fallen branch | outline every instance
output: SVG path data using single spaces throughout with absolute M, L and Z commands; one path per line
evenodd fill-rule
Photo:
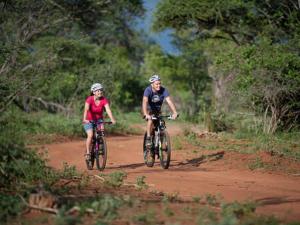
M 71 215 L 81 211 L 81 208 L 77 206 L 72 207 L 69 211 L 68 209 L 67 214 Z M 84 210 L 86 211 L 84 212 L 89 213 L 95 213 L 95 210 L 91 208 L 88 208 Z
M 56 214 L 58 214 L 58 210 L 53 208 L 44 207 L 40 207 L 35 205 L 32 205 L 26 202 L 26 200 L 20 195 L 18 195 L 26 206 L 31 209 L 33 209 L 45 212 Z
M 102 180 L 100 181 L 105 182 L 105 178 L 102 177 L 98 175 L 93 175 L 93 177 L 97 177 L 95 178 Z
M 300 173 L 296 173 L 298 174 L 292 174 L 292 176 L 300 176 Z
M 59 112 L 69 113 L 71 110 L 60 104 L 54 102 L 46 101 L 40 97 L 30 96 L 25 96 L 27 97 L 42 104 L 43 107 L 49 111 L 50 110 L 58 112 L 61 111 Z

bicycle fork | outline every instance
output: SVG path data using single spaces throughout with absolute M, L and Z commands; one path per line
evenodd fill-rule
M 156 154 L 158 154 L 159 157 L 160 155 L 161 144 L 160 137 L 160 131 L 158 130 L 159 131 L 155 131 L 154 140 L 154 150 Z

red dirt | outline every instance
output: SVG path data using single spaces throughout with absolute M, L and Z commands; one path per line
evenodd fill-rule
M 252 171 L 244 167 L 247 159 L 241 154 L 224 152 L 220 151 L 192 152 L 187 150 L 173 151 L 171 164 L 169 170 L 163 170 L 157 161 L 153 168 L 147 168 L 143 162 L 142 150 L 142 136 L 108 136 L 107 141 L 109 152 L 107 166 L 103 173 L 110 173 L 117 170 L 124 170 L 127 174 L 127 182 L 136 182 L 137 176 L 146 176 L 146 183 L 151 185 L 151 190 L 161 191 L 172 194 L 177 194 L 184 199 L 190 199 L 197 196 L 203 196 L 207 194 L 217 195 L 221 195 L 226 202 L 239 201 L 256 201 L 263 204 L 257 208 L 256 212 L 266 215 L 274 215 L 278 218 L 287 221 L 300 221 L 300 177 L 289 175 L 276 171 L 268 172 L 257 170 Z M 49 157 L 49 165 L 58 169 L 62 168 L 63 161 L 71 165 L 75 165 L 78 170 L 85 171 L 90 174 L 99 174 L 98 170 L 87 171 L 83 156 L 84 140 L 75 141 L 55 144 L 50 144 L 45 146 L 48 151 Z M 263 158 L 269 157 L 264 154 Z M 202 156 L 206 156 L 204 160 Z

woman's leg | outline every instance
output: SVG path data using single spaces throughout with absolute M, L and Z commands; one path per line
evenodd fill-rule
M 86 154 L 89 154 L 89 151 L 90 147 L 93 134 L 93 130 L 91 129 L 90 129 L 86 131 L 87 135 L 86 144 Z

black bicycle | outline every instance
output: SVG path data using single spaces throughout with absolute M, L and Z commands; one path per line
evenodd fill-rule
M 171 153 L 171 149 L 170 138 L 168 133 L 166 129 L 166 125 L 164 119 L 165 118 L 172 119 L 171 115 L 165 116 L 167 115 L 152 115 L 153 127 L 154 127 L 151 132 L 151 146 L 146 146 L 147 131 L 144 136 L 143 149 L 144 160 L 145 164 L 149 167 L 153 167 L 153 166 L 155 162 L 155 156 L 160 159 L 160 164 L 163 169 L 168 169 L 169 165 L 170 165 Z
M 101 125 L 108 124 L 112 124 L 112 122 L 102 121 L 100 120 L 96 122 L 94 121 L 89 121 L 92 123 L 93 127 L 93 133 L 92 142 L 90 146 L 89 152 L 90 156 L 88 160 L 87 158 L 86 161 L 87 169 L 92 170 L 94 166 L 95 161 L 96 162 L 96 166 L 98 170 L 104 170 L 105 166 L 106 166 L 107 156 L 107 148 L 105 134 L 104 130 L 100 130 Z

